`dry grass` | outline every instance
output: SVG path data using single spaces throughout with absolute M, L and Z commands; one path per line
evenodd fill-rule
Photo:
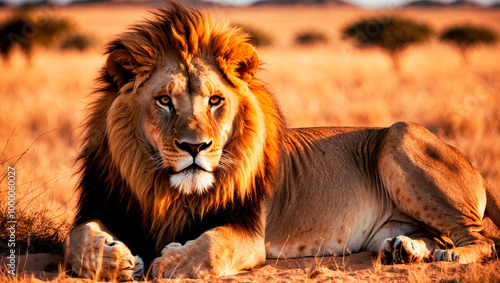
M 436 42 L 409 49 L 402 59 L 400 75 L 393 72 L 390 59 L 378 50 L 361 51 L 340 40 L 340 29 L 363 16 L 373 15 L 378 12 L 344 8 L 303 7 L 299 9 L 284 7 L 253 7 L 249 8 L 217 8 L 215 13 L 238 23 L 252 25 L 269 33 L 274 38 L 274 45 L 259 50 L 264 65 L 260 75 L 274 90 L 290 127 L 301 127 L 338 125 L 357 126 L 387 126 L 401 120 L 418 122 L 428 127 L 446 141 L 460 149 L 472 162 L 495 189 L 500 189 L 500 148 L 498 144 L 500 133 L 500 49 L 496 46 L 482 48 L 473 53 L 470 67 L 463 67 L 459 54 L 451 47 Z M 18 53 L 9 66 L 0 62 L 0 114 L 0 150 L 1 175 L 5 173 L 7 166 L 15 166 L 18 172 L 17 195 L 20 202 L 18 209 L 41 211 L 56 223 L 66 223 L 72 217 L 75 200 L 73 189 L 75 182 L 73 163 L 79 144 L 79 128 L 94 80 L 104 59 L 101 55 L 105 43 L 131 23 L 141 19 L 149 8 L 122 6 L 111 9 L 101 5 L 57 8 L 50 13 L 70 17 L 85 33 L 94 35 L 102 48 L 80 53 L 37 50 L 29 67 Z M 500 34 L 499 10 L 463 10 L 436 11 L 416 9 L 392 12 L 431 24 L 436 30 L 464 21 L 488 26 Z M 327 45 L 311 47 L 297 47 L 293 42 L 294 35 L 305 28 L 323 32 L 331 39 Z M 417 283 L 428 272 L 424 270 L 407 274 L 405 278 Z M 484 272 L 477 273 L 474 266 L 463 274 L 483 279 Z M 6 186 L 1 182 L 0 208 L 4 207 Z M 374 276 L 387 272 L 386 267 L 374 270 Z M 449 283 L 462 281 L 450 272 Z M 316 277 L 315 270 L 309 270 L 305 276 Z M 0 9 L 0 17 L 9 12 Z M 484 271 L 483 265 L 477 265 L 478 270 Z

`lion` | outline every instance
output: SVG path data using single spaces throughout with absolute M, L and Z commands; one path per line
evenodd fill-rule
M 109 44 L 106 61 L 99 78 L 100 85 L 85 124 L 85 137 L 79 158 L 81 176 L 78 182 L 79 201 L 74 226 L 70 232 L 67 257 L 73 271 L 82 277 L 127 280 L 139 279 L 150 275 L 161 278 L 212 278 L 262 266 L 267 258 L 289 258 L 322 255 L 342 255 L 346 250 L 352 252 L 369 251 L 378 253 L 386 263 L 401 263 L 435 261 L 475 262 L 490 259 L 495 253 L 495 242 L 486 236 L 483 224 L 487 216 L 500 226 L 500 199 L 479 173 L 457 149 L 445 143 L 425 128 L 415 123 L 399 122 L 387 128 L 357 128 L 343 127 L 288 129 L 274 96 L 257 76 L 260 64 L 258 53 L 244 32 L 204 12 L 174 3 L 153 13 L 152 18 L 135 25 Z

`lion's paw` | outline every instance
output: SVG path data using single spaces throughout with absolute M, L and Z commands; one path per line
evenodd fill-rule
M 73 272 L 85 278 L 94 279 L 105 279 L 109 280 L 116 279 L 122 281 L 140 280 L 144 272 L 144 265 L 142 259 L 138 256 L 133 256 L 127 246 L 122 242 L 113 240 L 112 236 L 101 230 L 98 224 L 91 222 L 77 228 L 71 233 L 70 246 L 68 257 L 69 263 L 71 264 Z
M 413 240 L 408 237 L 404 236 L 399 236 L 395 238 L 389 238 L 383 241 L 381 249 L 381 253 L 383 262 L 387 264 L 395 263 L 399 263 L 420 262 L 428 260 L 431 257 L 430 252 L 427 248 L 425 242 L 418 240 Z
M 166 246 L 162 251 L 162 255 L 154 260 L 152 267 L 152 273 L 154 277 L 173 279 L 185 278 L 206 279 L 216 277 L 221 275 L 214 267 L 210 260 L 210 256 L 202 249 L 198 249 L 196 241 L 189 241 L 184 245 L 177 243 L 172 243 Z

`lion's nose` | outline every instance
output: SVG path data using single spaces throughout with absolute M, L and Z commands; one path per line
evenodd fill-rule
M 212 144 L 212 140 L 208 143 L 203 143 L 193 144 L 185 142 L 179 143 L 176 139 L 175 142 L 176 145 L 179 149 L 187 152 L 194 158 L 202 151 L 208 149 Z

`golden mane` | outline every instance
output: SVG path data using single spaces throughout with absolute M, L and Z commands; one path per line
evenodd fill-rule
M 273 96 L 258 78 L 241 77 L 241 69 L 249 66 L 256 58 L 248 53 L 248 36 L 241 30 L 230 26 L 196 10 L 183 7 L 177 4 L 171 4 L 168 8 L 154 13 L 155 18 L 136 25 L 113 41 L 108 48 L 108 66 L 110 60 L 118 61 L 126 71 L 103 67 L 99 80 L 102 86 L 95 93 L 97 97 L 90 109 L 90 114 L 85 122 L 85 140 L 78 159 L 81 163 L 79 189 L 81 193 L 76 224 L 89 220 L 93 212 L 82 210 L 83 203 L 95 201 L 97 197 L 106 197 L 118 205 L 127 201 L 131 213 L 137 213 L 157 249 L 161 249 L 165 244 L 178 239 L 185 229 L 194 225 L 208 215 L 213 218 L 222 217 L 245 232 L 262 233 L 259 217 L 262 202 L 269 193 L 269 185 L 273 182 L 280 150 L 278 142 L 280 132 L 285 126 Z M 215 171 L 216 184 L 209 192 L 201 196 L 185 195 L 169 187 L 167 171 L 157 170 L 143 139 L 132 122 L 136 117 L 135 109 L 119 106 L 120 112 L 108 113 L 119 94 L 134 92 L 152 75 L 158 65 L 169 56 L 174 56 L 183 62 L 188 62 L 195 56 L 204 58 L 217 67 L 239 96 L 240 103 L 234 124 L 233 137 L 223 150 L 234 162 Z M 121 144 L 109 143 L 111 136 Z

